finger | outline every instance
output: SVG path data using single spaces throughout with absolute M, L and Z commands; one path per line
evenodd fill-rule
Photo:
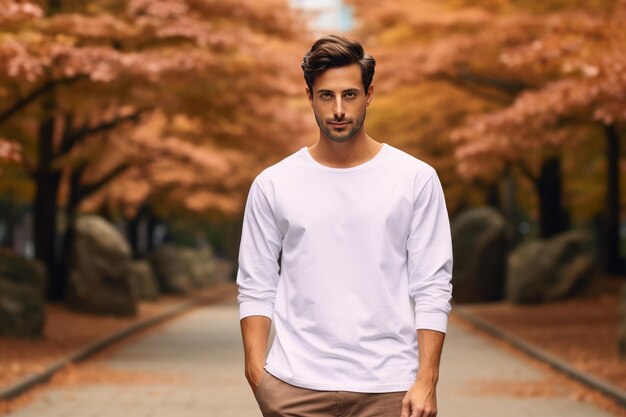
M 429 417 L 435 417 L 436 415 L 436 410 L 425 407 L 422 411 L 422 414 L 418 414 L 418 416 Z
M 412 403 L 411 407 L 412 406 L 410 417 L 429 417 L 429 416 L 426 412 L 425 408 L 423 406 L 413 405 Z
M 408 400 L 406 399 L 405 398 L 402 402 L 401 417 L 409 417 L 410 408 L 409 406 L 410 404 Z

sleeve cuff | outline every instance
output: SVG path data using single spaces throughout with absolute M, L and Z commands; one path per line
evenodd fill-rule
M 416 312 L 415 325 L 416 330 L 422 329 L 426 329 L 438 331 L 445 333 L 447 330 L 448 314 L 444 312 Z
M 273 320 L 273 312 L 274 308 L 273 304 L 261 301 L 253 300 L 247 300 L 239 303 L 240 320 L 248 316 L 256 315 L 260 315 L 265 316 Z

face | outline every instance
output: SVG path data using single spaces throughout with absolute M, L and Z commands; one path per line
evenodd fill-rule
M 313 91 L 307 90 L 307 94 L 315 115 L 316 121 L 322 133 L 331 140 L 337 142 L 345 142 L 349 140 L 362 130 L 363 123 L 365 119 L 366 109 L 373 97 L 373 84 L 365 91 L 362 82 L 360 67 L 357 63 L 349 66 L 328 69 L 317 76 L 313 84 Z

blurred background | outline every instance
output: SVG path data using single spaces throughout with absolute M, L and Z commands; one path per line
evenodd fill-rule
M 337 32 L 359 40 L 377 60 L 374 101 L 368 111 L 367 128 L 371 137 L 399 148 L 434 166 L 442 180 L 453 227 L 455 303 L 505 302 L 518 305 L 535 305 L 603 293 L 591 306 L 605 305 L 610 328 L 602 336 L 614 359 L 619 347 L 616 299 L 626 272 L 625 182 L 626 90 L 626 1 L 616 0 L 342 0 L 0 0 L 0 334 L 7 336 L 42 336 L 46 303 L 59 303 L 81 313 L 134 315 L 139 301 L 158 300 L 161 294 L 187 294 L 215 283 L 216 270 L 228 281 L 234 280 L 244 203 L 252 180 L 262 169 L 317 141 L 317 129 L 305 96 L 300 60 L 317 36 Z M 623 366 L 618 377 L 626 384 Z

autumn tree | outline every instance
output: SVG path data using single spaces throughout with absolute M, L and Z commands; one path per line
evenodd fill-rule
M 413 85 L 443 82 L 484 101 L 496 119 L 502 110 L 515 120 L 506 132 L 492 133 L 486 127 L 491 119 L 461 117 L 451 120 L 445 135 L 454 139 L 453 147 L 461 178 L 495 183 L 514 172 L 524 175 L 534 186 L 538 201 L 541 236 L 549 236 L 566 228 L 565 210 L 561 200 L 562 176 L 561 159 L 565 150 L 581 146 L 590 132 L 589 125 L 602 120 L 599 107 L 581 107 L 576 103 L 583 96 L 593 96 L 599 87 L 597 81 L 603 79 L 609 89 L 616 87 L 617 80 L 602 69 L 608 65 L 614 68 L 610 73 L 619 72 L 620 60 L 615 57 L 621 36 L 619 24 L 621 6 L 616 1 L 600 1 L 590 5 L 585 2 L 568 2 L 567 6 L 556 2 L 512 2 L 492 1 L 464 2 L 400 1 L 376 9 L 375 18 L 369 0 L 354 0 L 364 21 L 360 32 L 379 48 L 382 59 L 391 63 L 387 75 L 392 81 L 391 88 L 406 89 Z M 540 105 L 533 98 L 533 93 L 545 88 L 553 89 L 553 95 Z M 577 108 L 576 112 L 555 119 L 553 114 L 562 112 L 563 106 Z M 457 104 L 452 100 L 448 105 L 430 109 L 443 114 Z M 466 115 L 485 113 L 477 107 L 466 107 Z M 615 137 L 617 130 L 609 126 L 602 129 Z M 543 114 L 551 122 L 543 123 L 534 117 Z M 524 117 L 519 110 L 523 107 L 534 116 Z M 619 98 L 621 88 L 613 89 Z M 615 97 L 609 107 L 616 106 Z
M 620 271 L 619 238 L 620 199 L 619 194 L 619 148 L 620 124 L 626 120 L 626 54 L 622 46 L 626 40 L 626 31 L 622 25 L 626 14 L 626 2 L 619 2 L 610 15 L 595 17 L 585 16 L 584 21 L 570 19 L 553 23 L 563 31 L 562 25 L 567 25 L 570 36 L 545 36 L 528 45 L 509 50 L 502 58 L 506 65 L 523 70 L 556 74 L 556 79 L 521 95 L 507 108 L 471 119 L 453 134 L 459 144 L 458 153 L 462 169 L 469 175 L 478 175 L 486 168 L 485 160 L 514 161 L 531 179 L 538 168 L 524 164 L 533 156 L 548 149 L 559 151 L 574 149 L 585 139 L 580 133 L 588 135 L 591 128 L 600 131 L 606 138 L 606 189 L 604 225 L 606 268 L 608 272 L 616 273 Z
M 25 2 L 3 0 L 0 14 L 0 90 L 4 104 L 0 109 L 0 133 L 37 153 L 23 155 L 23 164 L 36 183 L 34 204 L 36 256 L 46 263 L 51 274 L 50 297 L 62 298 L 64 274 L 57 267 L 55 240 L 58 203 L 66 207 L 69 226 L 78 208 L 115 204 L 130 216 L 154 195 L 186 210 L 213 210 L 232 214 L 242 202 L 244 188 L 259 167 L 300 144 L 301 113 L 290 104 L 294 81 L 293 63 L 299 38 L 298 19 L 282 0 L 259 3 L 249 0 L 214 1 L 208 0 L 59 1 Z M 67 257 L 72 232 L 69 227 L 62 250 Z M 120 189 L 132 197 L 120 198 Z

